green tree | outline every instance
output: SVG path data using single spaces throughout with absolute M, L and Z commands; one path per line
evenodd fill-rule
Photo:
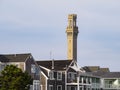
M 29 90 L 29 85 L 32 84 L 32 79 L 30 75 L 26 72 L 22 72 L 22 70 L 21 69 L 16 67 L 17 66 L 11 65 L 7 65 L 1 73 L 0 80 L 0 90 Z

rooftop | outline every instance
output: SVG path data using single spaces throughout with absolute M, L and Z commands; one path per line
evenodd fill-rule
M 28 53 L 25 53 L 27 54 L 0 54 L 0 62 L 25 62 L 27 58 L 32 54 Z

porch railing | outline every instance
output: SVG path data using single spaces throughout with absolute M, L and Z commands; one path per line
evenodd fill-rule
M 120 89 L 120 85 L 107 84 L 105 84 L 104 87 L 106 89 Z
M 100 83 L 92 83 L 92 88 L 100 88 Z

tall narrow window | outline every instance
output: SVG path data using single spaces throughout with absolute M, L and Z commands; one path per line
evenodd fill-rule
M 33 80 L 33 90 L 40 90 L 40 81 L 38 80 Z
M 62 72 L 57 72 L 57 80 L 62 80 Z
M 5 68 L 5 64 L 0 63 L 0 71 L 1 71 Z
M 54 78 L 54 73 L 55 72 L 51 71 L 50 70 L 49 75 L 50 80 L 53 80 Z
M 34 73 L 36 72 L 36 66 L 33 64 L 31 64 L 31 72 Z

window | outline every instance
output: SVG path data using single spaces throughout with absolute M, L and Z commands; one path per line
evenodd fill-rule
M 33 64 L 31 64 L 31 72 L 34 73 L 36 72 L 36 66 Z
M 62 72 L 57 72 L 57 80 L 62 80 Z
M 71 78 L 72 76 L 70 72 L 68 72 L 68 78 Z
M 35 71 L 36 75 L 39 75 L 40 71 L 40 70 L 37 66 Z
M 77 75 L 76 73 L 72 72 L 68 72 L 68 78 L 75 79 L 76 79 Z
M 49 90 L 53 90 L 53 85 L 49 85 Z
M 51 71 L 49 73 L 50 80 L 53 80 L 54 78 L 54 73 L 55 72 Z
M 57 90 L 62 90 L 62 85 L 57 85 Z
M 33 80 L 33 90 L 40 90 L 40 81 L 38 80 Z
M 0 64 L 0 71 L 1 71 L 5 68 L 5 64 Z

